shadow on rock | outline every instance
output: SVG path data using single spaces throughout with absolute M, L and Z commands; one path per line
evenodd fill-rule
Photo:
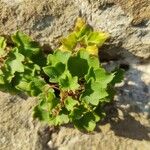
M 145 140 L 150 141 L 150 138 L 148 134 L 150 133 L 150 127 L 146 127 L 143 125 L 132 116 L 127 113 L 126 115 L 125 113 L 124 119 L 119 119 L 116 121 L 112 121 L 110 122 L 111 126 L 111 129 L 114 131 L 115 135 L 124 137 L 137 140 Z
M 119 67 L 125 70 L 125 77 L 124 81 L 122 85 L 116 87 L 117 91 L 117 99 L 116 103 L 110 104 L 106 106 L 107 116 L 107 118 L 102 122 L 99 124 L 102 125 L 110 122 L 111 130 L 113 130 L 115 135 L 136 140 L 145 140 L 150 141 L 150 126 L 145 124 L 144 120 L 148 121 L 148 117 L 144 119 L 141 117 L 138 118 L 139 115 L 145 113 L 150 114 L 150 105 L 149 107 L 150 101 L 150 84 L 148 68 L 149 64 L 148 61 L 133 55 L 127 50 L 121 47 L 121 45 L 114 45 L 110 46 L 105 45 L 104 47 L 104 51 L 101 51 L 100 54 L 101 61 L 107 63 L 104 63 L 104 67 L 109 71 L 113 70 L 115 67 Z M 99 132 L 99 130 L 96 131 Z M 121 117 L 120 115 L 121 112 Z M 131 114 L 133 113 L 134 115 Z

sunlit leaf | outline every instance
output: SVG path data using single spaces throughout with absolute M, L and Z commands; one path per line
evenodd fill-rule
M 92 32 L 89 36 L 87 40 L 87 44 L 89 45 L 93 44 L 99 46 L 99 47 L 103 45 L 106 40 L 108 39 L 109 35 L 105 33 L 101 32 Z
M 93 46 L 88 46 L 87 45 L 86 50 L 89 54 L 97 56 L 98 54 L 98 47 L 95 45 L 91 45 Z

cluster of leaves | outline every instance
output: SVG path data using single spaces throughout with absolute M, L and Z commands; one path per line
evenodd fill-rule
M 18 32 L 11 37 L 15 47 L 6 47 L 6 40 L 2 37 L 0 37 L 0 90 L 11 92 L 24 92 L 31 96 L 37 96 L 39 101 L 38 105 L 34 109 L 34 117 L 46 122 L 55 126 L 72 122 L 78 129 L 90 131 L 94 130 L 97 122 L 105 116 L 104 107 L 105 104 L 111 102 L 115 93 L 114 90 L 114 85 L 122 80 L 123 74 L 123 70 L 117 70 L 109 74 L 100 64 L 98 57 L 98 48 L 104 43 L 108 37 L 108 35 L 102 32 L 96 32 L 81 19 L 79 18 L 76 23 L 75 28 L 71 34 L 61 40 L 61 46 L 51 54 L 47 56 L 43 54 L 39 45 L 26 35 L 20 32 Z
M 41 76 L 41 71 L 42 67 L 46 64 L 46 59 L 39 46 L 36 42 L 32 41 L 31 38 L 20 32 L 17 32 L 16 34 L 12 36 L 12 40 L 15 46 L 11 47 L 5 47 L 7 46 L 6 41 L 3 37 L 0 37 L 0 90 L 2 91 L 6 91 L 12 93 L 17 93 L 21 91 L 26 93 L 30 95 L 31 96 L 37 96 L 42 89 L 41 89 L 45 84 L 44 78 L 43 80 Z

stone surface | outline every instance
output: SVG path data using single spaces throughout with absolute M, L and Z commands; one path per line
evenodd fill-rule
M 97 132 L 85 134 L 78 131 L 72 128 L 61 127 L 59 132 L 57 133 L 53 133 L 51 141 L 49 143 L 50 148 L 54 149 L 63 150 L 101 150 L 99 149 L 106 150 L 111 150 L 109 149 L 116 150 L 148 150 L 150 145 L 150 119 L 149 121 L 145 119 L 141 119 L 140 115 L 138 115 L 138 116 L 134 114 L 130 115 L 128 114 L 124 114 L 124 117 L 115 122 L 116 121 L 113 121 L 109 124 L 101 125 L 97 128 Z
M 47 150 L 48 148 L 47 143 L 50 139 L 50 132 L 49 127 L 38 122 L 32 119 L 32 109 L 34 105 L 35 107 L 36 101 L 37 100 L 29 98 L 27 99 L 26 100 L 17 96 L 13 96 L 5 93 L 0 92 L 0 150 L 8 150 L 12 149 L 15 150 Z
M 140 57 L 147 59 L 150 57 L 150 39 L 149 41 L 150 33 L 149 8 L 149 0 L 130 0 L 126 1 L 120 0 L 71 0 L 40 0 L 36 1 L 30 0 L 14 0 L 16 1 L 8 0 L 0 0 L 0 34 L 3 35 L 3 34 L 7 35 L 12 33 L 17 30 L 21 30 L 29 34 L 34 38 L 42 43 L 49 44 L 54 49 L 59 43 L 59 39 L 61 35 L 66 35 L 70 28 L 71 29 L 73 25 L 75 20 L 80 14 L 87 19 L 87 20 L 94 28 L 98 30 L 102 30 L 110 33 L 112 39 L 111 41 L 112 49 L 108 52 L 114 55 L 118 54 L 123 55 L 123 49 L 126 49 L 128 52 Z

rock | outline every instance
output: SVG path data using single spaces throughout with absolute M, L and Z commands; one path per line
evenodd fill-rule
M 59 39 L 61 35 L 66 35 L 73 26 L 75 19 L 81 14 L 87 19 L 88 23 L 92 25 L 95 29 L 104 31 L 109 32 L 112 38 L 108 53 L 106 49 L 107 56 L 107 59 L 113 59 L 110 57 L 115 57 L 119 55 L 124 56 L 124 50 L 138 57 L 146 59 L 150 58 L 150 43 L 149 36 L 150 32 L 149 30 L 150 26 L 149 15 L 149 0 L 130 0 L 126 1 L 120 0 L 69 0 L 71 1 L 63 0 L 41 0 L 37 1 L 29 0 L 14 0 L 16 1 L 8 0 L 0 0 L 0 35 L 9 35 L 17 30 L 21 30 L 29 34 L 34 38 L 44 44 L 49 44 L 54 50 L 59 43 Z M 122 44 L 117 45 L 121 42 Z
M 97 131 L 95 132 L 86 134 L 79 131 L 73 128 L 61 127 L 58 133 L 54 133 L 53 132 L 51 141 L 50 141 L 52 150 L 53 149 L 64 150 L 97 150 L 101 149 L 108 150 L 112 149 L 113 150 L 123 150 L 132 149 L 141 150 L 141 149 L 145 150 L 149 149 L 150 141 L 150 135 L 149 137 L 150 129 L 150 120 L 142 119 L 143 117 L 139 115 L 131 114 L 133 115 L 126 113 L 128 114 L 124 114 L 124 119 L 118 119 L 118 122 L 110 121 L 109 124 L 100 125 L 100 127 L 97 127 Z
M 122 0 L 113 0 L 117 3 L 128 13 L 132 14 L 133 16 L 132 24 L 136 26 L 137 25 L 139 25 L 143 23 L 147 20 L 150 19 L 150 1 L 148 0 L 130 0 L 126 1 Z
M 26 99 L 19 98 L 18 96 L 14 96 L 4 93 L 0 92 L 0 149 L 5 150 L 11 150 L 9 149 L 18 150 L 31 150 L 29 149 L 36 150 L 47 150 L 48 148 L 47 143 L 50 139 L 51 136 L 49 130 L 50 132 L 49 127 L 45 125 L 38 122 L 32 118 L 32 112 L 33 106 L 37 105 L 36 104 L 36 100 L 34 99 L 29 98 L 25 100 Z

